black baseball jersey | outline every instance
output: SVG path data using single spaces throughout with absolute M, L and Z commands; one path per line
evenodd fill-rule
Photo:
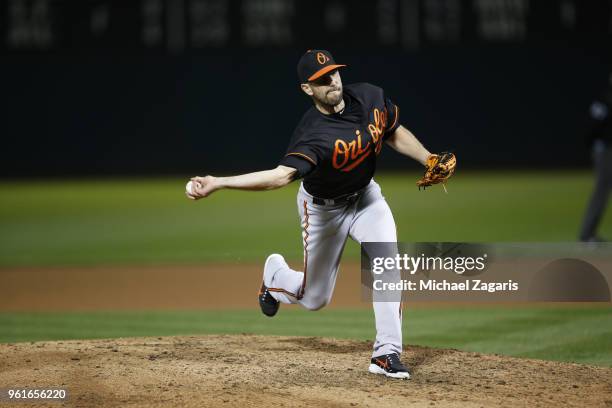
M 303 177 L 304 186 L 307 192 L 316 197 L 323 198 L 334 198 L 357 191 L 367 186 L 375 173 L 377 157 L 381 150 L 382 144 L 399 126 L 399 108 L 386 97 L 382 89 L 367 83 L 345 85 L 343 92 L 345 107 L 342 112 L 328 115 L 322 113 L 313 106 L 304 115 L 295 130 L 285 157 L 279 164 L 297 169 L 297 178 Z

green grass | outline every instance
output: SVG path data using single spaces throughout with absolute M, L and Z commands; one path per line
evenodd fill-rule
M 27 266 L 156 264 L 200 263 L 214 261 L 259 261 L 270 252 L 282 252 L 288 259 L 300 260 L 303 254 L 295 198 L 297 183 L 283 189 L 264 193 L 224 191 L 198 202 L 190 202 L 183 195 L 185 179 L 0 182 L 0 267 Z M 420 193 L 413 184 L 419 175 L 415 173 L 381 175 L 377 178 L 394 213 L 400 241 L 412 242 L 427 241 L 496 242 L 505 241 L 558 242 L 575 240 L 593 182 L 591 172 L 460 172 L 450 181 L 448 196 L 439 186 Z M 587 307 L 531 308 L 450 308 L 407 309 L 404 327 L 406 343 L 612 366 L 612 314 L 610 308 Z M 371 340 L 373 336 L 373 318 L 369 310 L 325 310 L 315 313 L 285 307 L 276 319 L 266 319 L 256 311 L 179 311 L 68 313 L 0 313 L 0 342 L 214 333 L 246 333 L 329 336 Z M 609 210 L 599 230 L 604 237 L 612 238 L 612 217 Z M 358 246 L 350 243 L 344 257 L 358 259 Z
M 36 182 L 0 182 L 0 266 L 128 264 L 166 264 L 256 260 L 271 252 L 280 252 L 290 259 L 302 259 L 301 239 L 295 199 L 297 182 L 281 190 L 266 192 L 223 191 L 197 203 L 187 200 L 183 193 L 185 179 L 145 179 Z M 416 173 L 382 175 L 377 178 L 394 213 L 400 241 L 414 242 L 435 241 L 485 242 L 508 241 L 575 241 L 593 181 L 590 172 L 459 172 L 450 182 L 448 195 L 438 186 L 421 193 L 415 187 Z M 612 238 L 612 217 L 608 212 L 601 226 L 601 234 Z M 357 259 L 359 247 L 349 244 L 345 257 Z
M 404 342 L 410 344 L 536 358 L 594 364 L 612 367 L 612 309 L 608 307 L 480 307 L 406 308 L 404 320 Z M 0 313 L 0 342 L 14 342 L 47 340 L 200 334 L 224 334 L 251 333 L 271 335 L 316 336 L 372 340 L 374 334 L 372 313 L 369 309 L 355 310 L 323 310 L 315 313 L 302 310 L 296 307 L 286 307 L 273 319 L 265 318 L 257 310 L 243 311 L 170 311 L 70 313 Z

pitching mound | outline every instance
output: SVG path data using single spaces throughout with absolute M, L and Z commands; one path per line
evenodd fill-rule
M 64 406 L 181 407 L 223 406 L 260 407 L 274 406 L 297 407 L 352 407 L 445 406 L 474 407 L 499 405 L 504 406 L 612 406 L 612 369 L 574 364 L 551 362 L 409 346 L 402 357 L 414 372 L 411 380 L 395 380 L 367 373 L 371 343 L 336 339 L 238 335 L 147 338 L 5 344 L 0 345 L 0 385 L 10 387 L 66 387 L 71 399 Z M 54 402 L 46 405 L 55 408 L 63 403 Z

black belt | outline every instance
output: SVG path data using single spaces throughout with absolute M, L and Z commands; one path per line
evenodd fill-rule
M 312 203 L 318 205 L 335 205 L 352 204 L 356 202 L 360 197 L 363 193 L 365 189 L 363 189 L 356 192 L 344 195 L 330 199 L 327 199 L 315 197 L 312 198 Z

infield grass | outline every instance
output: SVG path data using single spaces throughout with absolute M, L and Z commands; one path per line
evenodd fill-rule
M 612 366 L 612 308 L 598 306 L 492 307 L 460 307 L 406 308 L 404 318 L 404 343 L 443 348 L 451 348 L 486 353 Z M 65 313 L 0 313 L 0 342 L 14 342 L 48 340 L 208 334 L 232 334 L 249 333 L 270 335 L 315 336 L 372 340 L 374 335 L 373 316 L 369 309 L 351 310 L 328 309 L 314 313 L 285 305 L 274 319 L 264 317 L 258 310 L 238 311 L 176 311 Z
M 44 182 L 0 182 L 0 267 L 17 266 L 129 264 L 195 264 L 204 262 L 257 260 L 269 253 L 281 252 L 289 259 L 299 260 L 302 256 L 302 242 L 295 198 L 298 182 L 277 191 L 260 192 L 222 191 L 196 203 L 184 197 L 184 178 L 166 179 L 62 181 Z M 451 181 L 447 195 L 439 185 L 420 193 L 413 182 L 420 176 L 415 173 L 381 175 L 377 178 L 395 216 L 400 241 L 423 242 L 575 241 L 593 181 L 589 171 L 555 171 L 551 172 L 460 172 Z M 609 210 L 601 225 L 601 234 L 612 238 L 612 218 Z M 358 246 L 350 243 L 344 256 L 357 259 Z

